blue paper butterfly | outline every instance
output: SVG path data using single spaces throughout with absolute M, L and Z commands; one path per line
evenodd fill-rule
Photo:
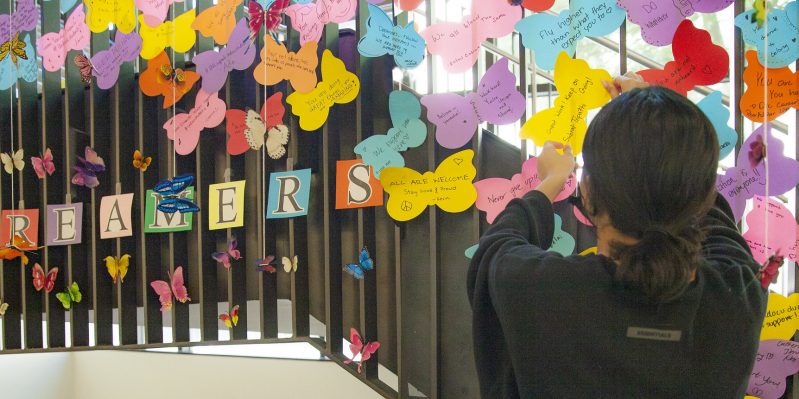
M 799 58 L 799 5 L 798 1 L 792 1 L 782 9 L 771 9 L 767 16 L 768 22 L 761 27 L 751 18 L 756 10 L 749 10 L 738 15 L 735 19 L 735 25 L 741 29 L 744 40 L 748 45 L 756 46 L 758 57 L 761 63 L 769 68 L 779 68 L 787 66 Z M 768 30 L 768 62 L 766 63 L 766 56 L 764 51 L 766 26 Z
M 387 54 L 393 55 L 396 63 L 400 68 L 416 68 L 424 58 L 425 46 L 425 41 L 414 28 L 412 21 L 404 27 L 395 26 L 391 18 L 379 7 L 368 3 L 369 14 L 366 34 L 358 41 L 358 52 L 367 57 L 377 57 Z
M 366 247 L 364 246 L 360 252 L 359 257 L 359 264 L 351 263 L 347 264 L 344 268 L 344 272 L 345 271 L 357 279 L 363 279 L 364 277 L 365 271 L 374 269 L 374 264 L 372 260 Z
M 0 61 L 0 90 L 4 90 L 8 89 L 20 78 L 28 82 L 36 82 L 39 71 L 35 49 L 30 40 L 30 34 L 25 34 L 23 41 L 25 45 L 24 49 L 27 59 L 19 57 L 13 57 L 10 50 Z M 11 45 L 11 41 L 6 41 L 9 45 Z
M 718 91 L 714 91 L 701 100 L 697 105 L 709 119 L 717 134 L 720 148 L 720 159 L 723 159 L 733 152 L 738 139 L 736 131 L 728 125 L 728 121 L 730 114 L 729 110 L 722 104 L 722 93 Z
M 189 213 L 198 212 L 200 209 L 194 202 L 186 198 L 189 192 L 187 189 L 194 183 L 194 176 L 186 174 L 159 182 L 154 188 L 153 191 L 162 197 L 157 206 L 158 210 L 165 213 L 176 213 L 174 212 Z

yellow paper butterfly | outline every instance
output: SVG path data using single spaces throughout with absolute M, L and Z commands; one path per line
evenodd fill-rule
M 303 130 L 312 131 L 320 128 L 328 118 L 329 110 L 335 103 L 344 104 L 353 101 L 359 93 L 360 82 L 356 75 L 346 70 L 345 64 L 328 50 L 325 50 L 322 57 L 321 66 L 322 80 L 314 89 L 307 93 L 294 92 L 286 98 L 288 104 L 292 105 L 292 112 L 299 117 L 299 125 Z
M 235 305 L 229 313 L 223 313 L 219 315 L 219 320 L 222 320 L 229 329 L 231 329 L 237 325 L 239 318 L 239 305 Z
M 134 0 L 83 0 L 87 10 L 86 17 L 86 22 L 91 31 L 95 33 L 101 33 L 108 29 L 110 23 L 116 24 L 116 29 L 125 34 L 130 33 L 136 26 L 136 13 Z
M 380 181 L 383 188 L 389 195 L 386 207 L 389 216 L 398 221 L 405 221 L 413 219 L 422 213 L 428 206 L 436 205 L 444 211 L 452 213 L 462 212 L 472 206 L 476 200 L 477 194 L 472 182 L 476 176 L 476 170 L 472 162 L 474 155 L 473 150 L 464 150 L 451 155 L 442 161 L 435 172 L 427 172 L 423 175 L 411 169 L 404 167 L 388 167 L 381 170 Z
M 9 306 L 9 304 L 4 302 L 1 299 L 0 301 L 0 317 L 5 315 L 6 312 Z
M 537 113 L 527 120 L 521 129 L 520 136 L 525 139 L 533 139 L 536 145 L 543 146 L 545 142 L 552 141 L 571 145 L 574 154 L 580 154 L 587 127 L 585 120 L 589 110 L 600 107 L 612 99 L 602 84 L 602 80 L 611 81 L 611 76 L 607 71 L 600 69 L 591 69 L 586 61 L 578 59 L 573 59 L 565 52 L 561 52 L 556 60 L 554 72 L 554 79 L 559 95 L 555 100 L 553 107 Z
M 140 170 L 141 172 L 145 172 L 150 165 L 152 161 L 152 157 L 144 157 L 142 153 L 138 150 L 135 150 L 133 156 L 133 160 L 132 162 L 133 166 Z
M 119 281 L 120 283 L 123 282 L 129 268 L 130 255 L 126 254 L 121 257 L 115 256 L 108 256 L 104 259 L 106 264 L 107 270 L 109 274 L 112 278 L 115 284 Z
M 774 292 L 771 292 L 768 299 L 766 313 L 761 332 L 760 340 L 767 340 L 774 339 L 787 340 L 791 339 L 799 328 L 799 318 L 795 313 L 797 308 L 799 308 L 799 292 L 786 297 Z
M 142 39 L 141 57 L 148 60 L 153 58 L 160 54 L 166 47 L 172 47 L 177 53 L 183 53 L 191 49 L 194 45 L 196 41 L 196 34 L 192 27 L 195 19 L 195 10 L 192 9 L 174 18 L 174 21 L 167 21 L 162 23 L 156 27 L 150 27 L 144 21 L 144 14 L 139 14 L 139 33 Z
M 16 152 L 8 154 L 6 153 L 0 153 L 0 159 L 2 162 L 5 172 L 12 175 L 14 169 L 21 171 L 23 170 L 25 165 L 24 158 L 24 149 L 20 148 Z
M 296 272 L 298 267 L 298 256 L 294 254 L 294 257 L 290 259 L 290 258 L 286 257 L 282 257 L 282 262 L 283 268 L 286 273 L 292 272 L 292 271 Z
M 10 55 L 13 64 L 17 65 L 19 59 L 27 60 L 28 58 L 27 53 L 25 49 L 26 45 L 25 42 L 19 39 L 19 32 L 17 32 L 14 37 L 14 38 L 1 44 L 0 45 L 0 61 L 1 61 Z
M 768 6 L 765 0 L 753 0 L 753 9 L 756 11 L 752 15 L 753 22 L 757 23 L 758 28 L 762 28 L 762 26 L 767 16 L 768 12 Z

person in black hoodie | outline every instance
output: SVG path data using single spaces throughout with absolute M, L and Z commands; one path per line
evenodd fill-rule
M 715 130 L 704 114 L 685 97 L 662 87 L 648 87 L 634 75 L 605 85 L 615 98 L 591 121 L 584 142 L 584 163 L 580 187 L 582 207 L 597 229 L 598 254 L 565 257 L 546 250 L 551 244 L 554 226 L 552 201 L 576 166 L 570 147 L 552 143 L 545 145 L 538 159 L 539 188 L 511 202 L 482 237 L 468 272 L 468 293 L 473 311 L 474 348 L 482 398 L 743 398 L 753 365 L 768 296 L 756 277 L 759 267 L 736 226 L 729 204 L 715 190 L 719 146 Z

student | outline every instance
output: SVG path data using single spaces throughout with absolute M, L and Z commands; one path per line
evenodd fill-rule
M 570 147 L 547 143 L 537 161 L 542 185 L 522 198 L 512 200 L 482 237 L 468 273 L 468 292 L 473 310 L 474 348 L 482 398 L 743 398 L 758 346 L 767 297 L 755 275 L 759 268 L 734 222 L 729 205 L 715 190 L 719 147 L 715 131 L 703 112 L 681 95 L 661 87 L 639 88 L 645 84 L 636 77 L 618 78 L 607 88 L 616 97 L 600 111 L 589 126 L 584 143 L 584 164 L 580 189 L 584 209 L 597 228 L 598 254 L 565 257 L 542 249 L 550 246 L 554 229 L 552 201 L 576 166 Z

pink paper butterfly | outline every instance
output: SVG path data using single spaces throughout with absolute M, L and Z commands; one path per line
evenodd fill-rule
M 363 344 L 361 337 L 357 330 L 355 328 L 351 328 L 350 333 L 350 343 L 349 347 L 352 354 L 352 359 L 343 361 L 346 365 L 355 362 L 355 358 L 360 354 L 360 359 L 358 362 L 358 372 L 361 374 L 363 363 L 369 360 L 374 353 L 379 349 L 380 343 L 376 341 Z
M 83 7 L 76 7 L 67 19 L 65 23 L 65 28 L 57 32 L 53 32 L 42 35 L 36 42 L 36 46 L 39 53 L 42 57 L 42 64 L 45 70 L 52 72 L 58 71 L 64 65 L 67 54 L 70 50 L 82 50 L 90 43 L 90 31 L 85 22 L 86 17 L 84 12 Z
M 48 147 L 44 153 L 43 157 L 31 157 L 31 162 L 33 166 L 34 170 L 36 174 L 39 179 L 43 179 L 46 175 L 44 174 L 51 175 L 55 172 L 55 167 L 53 161 L 53 157 L 50 149 Z
M 318 0 L 314 3 L 302 4 L 294 4 L 286 8 L 285 14 L 291 18 L 291 24 L 294 29 L 300 32 L 300 44 L 301 46 L 308 42 L 319 42 L 326 23 L 342 23 L 351 20 L 355 15 L 357 8 L 357 0 Z
M 173 304 L 172 299 L 174 293 L 174 296 L 179 302 L 184 303 L 191 300 L 188 296 L 187 290 L 184 284 L 183 270 L 182 266 L 178 266 L 170 277 L 170 284 L 162 280 L 156 280 L 150 283 L 151 286 L 159 296 L 159 300 L 162 305 L 160 309 L 163 312 L 170 310 Z
M 181 155 L 188 155 L 194 151 L 198 143 L 200 135 L 203 129 L 216 127 L 225 119 L 226 106 L 225 102 L 218 98 L 218 93 L 214 92 L 210 94 L 200 89 L 195 97 L 195 106 L 187 113 L 180 113 L 169 119 L 163 126 L 167 133 L 169 139 L 174 141 L 175 151 Z
M 240 251 L 237 248 L 237 239 L 232 236 L 228 242 L 228 248 L 226 252 L 216 252 L 212 253 L 212 258 L 223 265 L 226 269 L 230 269 L 231 265 L 231 260 L 238 260 L 242 258 Z

